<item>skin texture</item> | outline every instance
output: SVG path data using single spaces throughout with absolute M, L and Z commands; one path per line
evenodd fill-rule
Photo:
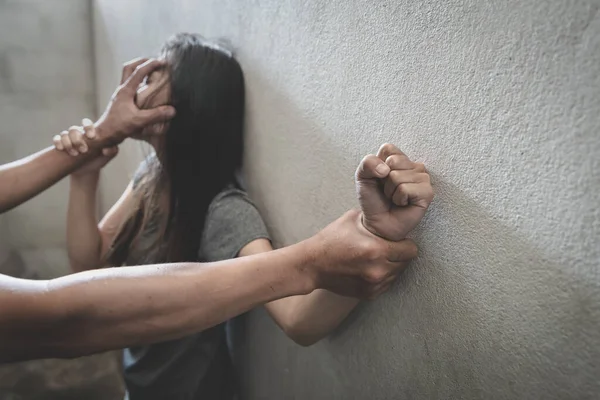
M 71 268 L 76 272 L 103 267 L 103 261 L 122 224 L 128 215 L 128 211 L 135 203 L 135 195 L 130 184 L 120 198 L 99 223 L 96 222 L 96 196 L 101 168 L 113 158 L 117 151 L 112 151 L 88 163 L 72 174 L 71 179 L 67 225 L 67 245 Z M 306 346 L 311 345 L 326 336 L 341 323 L 360 301 L 356 298 L 341 296 L 326 290 L 318 289 L 308 295 L 287 297 L 265 304 L 266 309 L 274 320 L 287 335 L 298 344 Z M 169 104 L 170 88 L 167 69 L 157 69 L 137 89 L 136 104 L 141 108 L 152 108 L 162 105 Z M 94 127 L 88 127 L 73 129 L 56 144 L 58 150 L 63 150 L 72 155 L 78 155 L 77 149 L 82 146 L 85 133 Z M 155 147 L 156 152 L 160 155 L 161 136 L 166 130 L 165 124 L 159 123 L 147 127 L 135 138 L 147 141 Z M 271 243 L 263 238 L 247 244 L 240 252 L 239 256 L 247 256 L 272 251 Z M 407 258 L 406 265 L 411 260 Z
M 430 193 L 429 177 L 422 164 L 414 164 L 394 145 L 383 145 L 377 156 L 366 156 L 357 172 L 358 193 L 368 211 L 365 220 L 371 224 L 364 224 L 370 231 L 392 236 L 397 240 L 402 240 L 421 218 L 431 199 L 422 201 L 419 196 Z M 136 202 L 131 183 L 120 198 L 99 223 L 95 222 L 96 194 L 101 169 L 117 153 L 111 153 L 89 163 L 71 175 L 71 179 L 67 225 L 67 246 L 72 269 L 76 272 L 101 268 L 107 252 L 128 215 L 128 211 Z M 267 303 L 265 307 L 273 319 L 289 338 L 304 346 L 312 345 L 332 332 L 360 302 L 356 298 L 340 296 L 327 290 L 316 290 L 309 295 L 288 297 Z M 149 108 L 169 104 L 170 86 L 166 69 L 157 69 L 138 88 L 136 102 L 140 108 Z M 73 129 L 57 144 L 57 148 L 76 156 L 85 130 Z M 165 130 L 165 124 L 155 124 L 146 128 L 137 138 L 148 141 L 154 147 L 157 154 L 161 153 L 161 136 Z M 274 250 L 268 240 L 260 239 L 247 244 L 240 252 L 238 256 L 246 256 Z M 389 174 L 382 192 L 378 177 L 369 172 L 377 166 Z M 393 195 L 399 204 L 406 206 L 401 209 L 393 209 L 391 200 Z M 388 288 L 396 276 L 390 278 L 384 290 Z M 380 193 L 376 196 L 368 196 L 374 192 Z
M 133 101 L 136 89 L 143 80 L 145 76 L 157 68 L 163 67 L 163 63 L 156 60 L 148 60 L 144 62 L 137 60 L 131 64 L 125 66 L 123 74 L 127 77 L 117 89 L 103 115 L 95 124 L 94 136 L 87 138 L 87 150 L 84 156 L 75 158 L 71 157 L 52 148 L 48 148 L 25 158 L 11 163 L 0 166 L 0 202 L 0 213 L 5 212 L 28 200 L 38 194 L 101 153 L 103 149 L 110 145 L 122 142 L 125 138 L 138 132 L 145 126 L 170 119 L 174 114 L 174 108 L 165 106 L 150 110 L 140 110 Z
M 350 211 L 309 239 L 287 248 L 216 263 L 186 263 L 117 268 L 88 271 L 48 281 L 33 281 L 0 276 L 0 362 L 50 357 L 76 357 L 97 352 L 177 338 L 205 329 L 261 304 L 294 295 L 306 295 L 317 289 L 325 289 L 340 295 L 371 299 L 386 289 L 394 278 L 406 265 L 406 261 L 416 256 L 416 245 L 409 240 L 391 242 L 373 234 L 363 226 L 361 211 Z M 34 196 L 79 166 L 100 156 L 103 149 L 116 145 L 129 136 L 140 133 L 143 127 L 169 118 L 173 112 L 164 107 L 158 110 L 140 110 L 133 101 L 136 90 L 149 72 L 159 67 L 159 62 L 138 60 L 124 66 L 124 79 L 104 113 L 85 140 L 88 148 L 83 157 L 75 157 L 50 149 L 0 169 L 0 210 L 7 210 Z M 370 170 L 385 162 L 359 166 L 365 173 L 384 179 L 390 174 Z M 361 192 L 364 198 L 381 195 L 380 189 Z M 370 213 L 368 200 L 365 215 Z

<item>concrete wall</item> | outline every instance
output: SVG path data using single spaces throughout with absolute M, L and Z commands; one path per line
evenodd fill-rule
M 355 204 L 352 173 L 362 155 L 375 151 L 381 142 L 392 141 L 429 166 L 438 195 L 426 220 L 415 234 L 422 255 L 389 294 L 363 306 L 329 339 L 309 349 L 298 348 L 283 336 L 261 310 L 251 314 L 237 332 L 247 399 L 396 399 L 464 398 L 468 399 L 597 398 L 600 393 L 600 160 L 600 4 L 596 1 L 537 0 L 528 2 L 315 0 L 311 1 L 119 1 L 99 0 L 94 3 L 99 99 L 104 104 L 119 76 L 118 66 L 126 59 L 154 51 L 171 32 L 189 30 L 231 39 L 246 72 L 248 97 L 246 172 L 252 191 L 278 244 L 285 245 L 307 237 Z M 139 154 L 125 152 L 113 171 L 105 200 L 114 201 L 126 183 L 124 168 L 131 172 Z
M 2 125 L 0 132 L 0 163 L 8 162 L 30 154 L 52 144 L 52 136 L 72 125 L 79 123 L 84 116 L 94 116 L 95 110 L 91 29 L 91 10 L 89 1 L 71 0 L 50 1 L 36 0 L 8 0 L 0 2 L 0 118 Z M 38 197 L 3 216 L 4 247 L 14 249 L 23 260 L 27 276 L 38 277 L 57 276 L 68 272 L 68 263 L 64 249 L 66 201 L 68 197 L 68 182 L 64 181 Z

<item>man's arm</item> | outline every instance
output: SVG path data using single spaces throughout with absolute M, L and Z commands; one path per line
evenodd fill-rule
M 168 340 L 206 329 L 267 301 L 285 296 L 310 292 L 312 287 L 307 274 L 300 275 L 300 266 L 308 264 L 304 255 L 303 244 L 299 244 L 297 249 L 285 249 L 278 253 L 269 253 L 269 257 L 253 257 L 211 264 L 169 264 L 114 268 L 84 272 L 48 281 L 30 281 L 2 276 L 0 280 L 0 361 L 15 361 L 34 358 L 77 357 L 101 351 Z
M 98 155 L 100 150 L 90 151 L 83 156 L 72 157 L 51 147 L 17 161 L 0 166 L 0 214 L 7 211 L 30 199 L 48 188 L 75 170 L 87 161 Z M 102 144 L 98 142 L 99 147 Z
M 265 304 L 266 309 L 274 320 L 290 339 L 303 346 L 309 346 L 317 342 L 326 336 L 338 326 L 356 306 L 360 300 L 356 298 L 341 296 L 323 289 L 318 289 L 307 295 L 292 296 L 276 300 Z M 243 257 L 273 251 L 271 243 L 265 239 L 257 239 L 244 247 L 238 256 Z M 415 254 L 407 254 L 406 253 L 406 265 Z
M 141 110 L 136 107 L 134 101 L 135 91 L 144 78 L 155 69 L 163 66 L 162 62 L 155 60 L 135 60 L 134 62 L 126 64 L 123 71 L 124 80 L 115 92 L 105 112 L 95 125 L 95 138 L 86 140 L 88 151 L 84 154 L 74 157 L 70 156 L 51 147 L 17 161 L 0 166 L 0 213 L 5 212 L 34 197 L 66 176 L 88 161 L 98 156 L 103 148 L 119 143 L 134 132 L 146 125 L 171 118 L 174 114 L 174 108 L 165 105 L 152 110 Z
M 379 236 L 385 237 L 393 233 L 391 240 L 402 240 L 417 224 L 421 220 L 433 197 L 433 191 L 428 174 L 422 164 L 414 163 L 396 147 L 390 144 L 385 144 L 381 148 L 377 156 L 367 156 L 357 170 L 356 179 L 357 190 L 361 200 L 363 215 L 376 223 L 366 226 L 370 231 Z M 288 297 L 265 304 L 266 309 L 276 322 L 288 336 L 298 344 L 307 346 L 315 343 L 327 335 L 340 324 L 359 302 L 356 298 L 340 296 L 326 290 L 315 290 L 309 295 Z M 240 252 L 240 256 L 255 254 L 272 250 L 270 242 L 264 239 L 258 239 L 245 246 Z M 416 253 L 406 254 L 405 265 L 409 263 Z M 388 283 L 393 283 L 395 276 L 390 276 Z
M 173 339 L 206 329 L 261 304 L 288 296 L 306 294 L 320 287 L 346 295 L 369 297 L 378 294 L 385 286 L 388 279 L 404 266 L 403 255 L 415 251 L 415 244 L 407 240 L 399 243 L 388 242 L 369 233 L 362 225 L 360 212 L 353 211 L 347 213 L 315 236 L 298 244 L 267 253 L 209 264 L 186 263 L 115 268 L 83 272 L 49 281 L 32 281 L 0 276 L 0 361 L 15 361 L 35 358 L 76 357 L 107 350 Z

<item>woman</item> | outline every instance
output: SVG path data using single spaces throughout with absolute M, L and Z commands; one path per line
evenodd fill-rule
M 141 109 L 171 103 L 177 114 L 168 124 L 156 125 L 138 134 L 137 138 L 148 142 L 155 150 L 141 165 L 123 195 L 98 224 L 95 217 L 97 184 L 100 170 L 116 153 L 109 152 L 71 175 L 67 236 L 69 257 L 73 270 L 78 271 L 100 267 L 185 261 L 215 261 L 273 250 L 260 214 L 237 182 L 236 175 L 242 163 L 244 103 L 244 82 L 242 69 L 229 51 L 194 34 L 177 34 L 164 45 L 160 56 L 168 63 L 166 68 L 153 72 L 139 88 L 136 101 Z M 233 373 L 223 325 L 218 325 L 201 333 L 173 341 L 126 349 L 124 355 L 124 376 L 129 399 L 229 399 L 235 396 Z M 357 300 L 339 296 L 323 289 L 304 296 L 289 297 L 269 303 L 265 307 L 274 320 L 290 338 L 302 345 L 309 345 L 321 339 L 337 326 L 357 304 Z M 56 147 L 76 156 L 81 137 L 63 135 L 55 141 Z

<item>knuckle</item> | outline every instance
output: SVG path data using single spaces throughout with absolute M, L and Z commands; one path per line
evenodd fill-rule
M 393 154 L 388 157 L 387 157 L 385 162 L 387 163 L 390 168 L 397 168 L 399 169 L 407 165 L 410 161 L 406 155 L 400 154 Z
M 398 195 L 405 195 L 406 193 L 406 184 L 405 182 L 401 182 L 396 185 L 395 194 Z
M 402 171 L 396 170 L 392 170 L 388 176 L 389 180 L 393 183 L 398 184 L 401 182 L 402 175 L 403 175 Z
M 369 154 L 365 156 L 364 156 L 361 162 L 361 164 L 365 164 L 367 163 L 375 157 L 375 155 L 373 154 Z
M 430 203 L 434 200 L 435 194 L 432 187 L 430 185 L 429 188 L 427 192 L 425 197 L 428 202 L 429 203 Z
M 369 283 L 375 285 L 382 283 L 386 279 L 387 275 L 387 271 L 381 268 L 374 268 L 370 270 L 365 272 L 364 276 L 364 280 Z
M 370 164 L 371 160 L 376 156 L 372 154 L 370 154 L 363 157 L 355 173 L 356 178 L 360 177 L 363 172 L 368 168 L 368 164 Z
M 373 242 L 369 243 L 366 243 L 361 246 L 360 251 L 362 256 L 366 261 L 370 262 L 374 262 L 380 259 L 382 251 L 381 246 L 380 246 Z
M 385 144 L 381 145 L 380 150 L 381 152 L 389 154 L 395 150 L 395 148 L 397 147 L 390 143 L 383 143 Z

